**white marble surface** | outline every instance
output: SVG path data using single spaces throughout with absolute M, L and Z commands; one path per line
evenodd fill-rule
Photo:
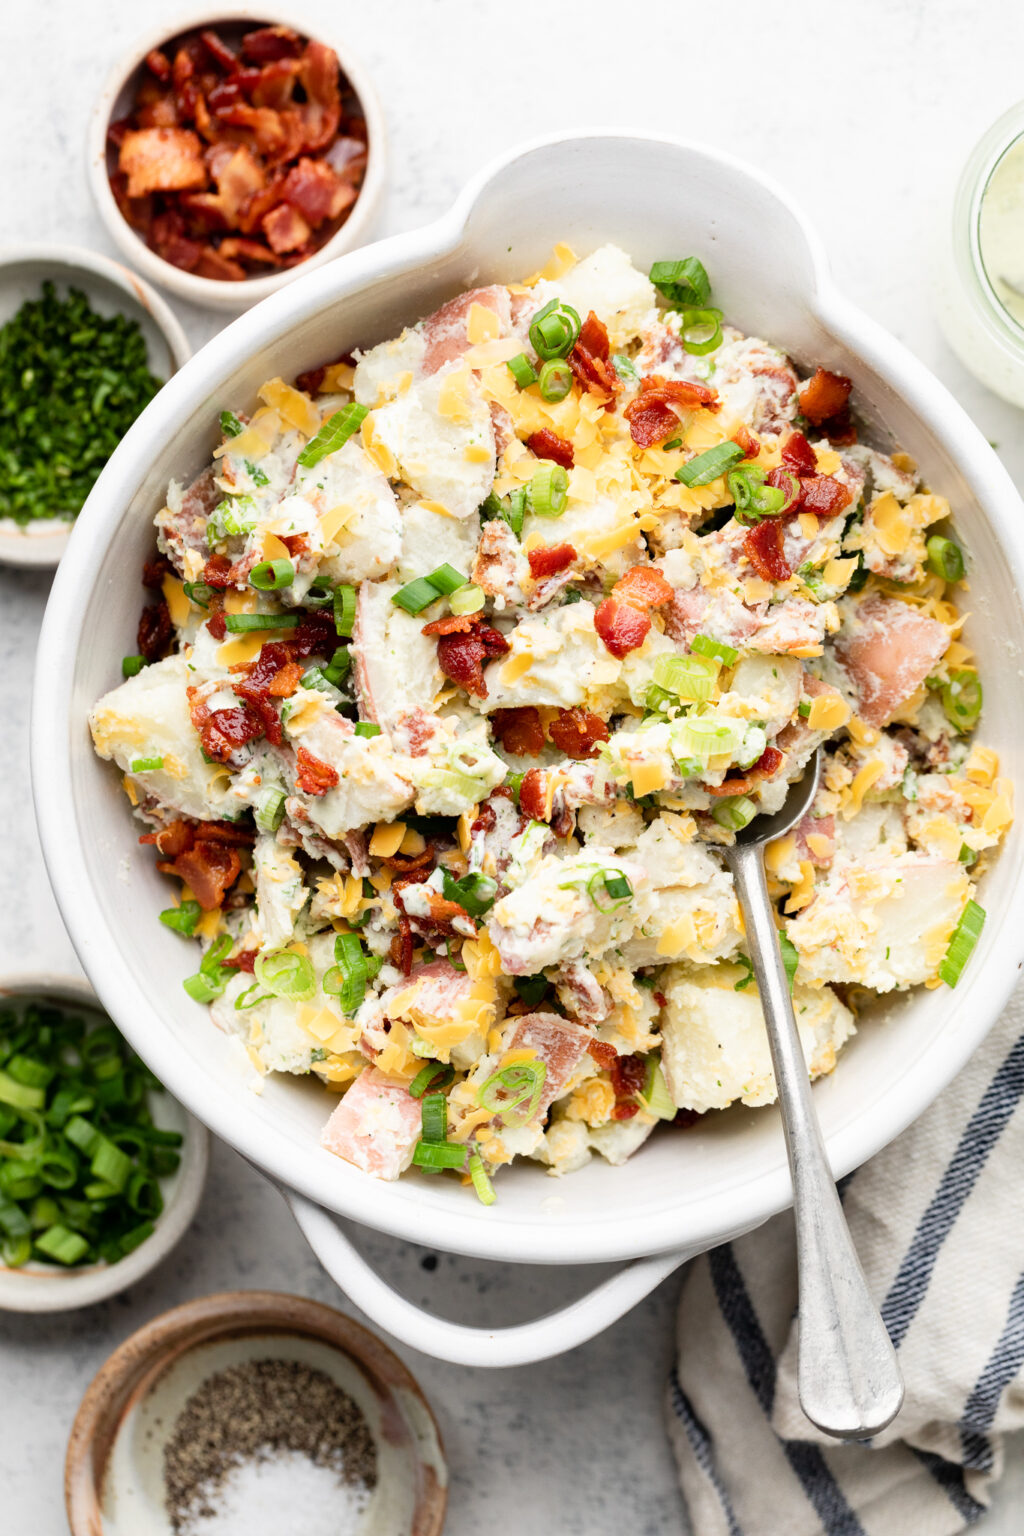
M 709 140 L 769 171 L 801 201 L 821 231 L 844 289 L 903 339 L 948 382 L 1024 484 L 1020 416 L 970 379 L 939 338 L 924 277 L 945 187 L 975 138 L 1021 94 L 1024 10 L 1012 0 L 861 0 L 858 5 L 795 0 L 773 10 L 754 0 L 707 7 L 680 27 L 675 8 L 631 12 L 606 0 L 522 0 L 513 8 L 451 0 L 378 0 L 344 8 L 347 33 L 378 81 L 389 124 L 392 167 L 381 234 L 415 226 L 444 210 L 469 172 L 523 136 L 587 125 L 635 126 Z M 402 1350 L 437 1406 L 454 1475 L 448 1531 L 514 1536 L 546 1526 L 582 1536 L 659 1536 L 686 1528 L 659 1414 L 669 1357 L 675 1282 L 670 1281 L 610 1334 L 548 1365 L 492 1375 L 447 1367 Z M 218 1147 L 201 1216 L 175 1255 L 132 1293 L 87 1313 L 0 1322 L 0 1531 L 62 1532 L 61 1462 L 67 1432 L 83 1388 L 106 1354 L 134 1328 L 167 1306 L 214 1289 L 266 1286 L 294 1290 L 346 1306 L 301 1243 L 278 1195 L 231 1152 Z M 183 12 L 170 0 L 88 0 L 16 6 L 3 6 L 4 58 L 20 62 L 0 93 L 0 132 L 7 182 L 0 240 L 68 240 L 114 253 L 91 206 L 83 172 L 84 127 L 100 80 L 141 28 Z M 31 819 L 26 747 L 31 669 L 48 580 L 0 571 L 0 782 L 4 787 L 4 857 L 0 872 L 0 976 L 34 967 L 71 970 L 75 959 L 50 896 Z M 422 1254 L 374 1237 L 368 1246 L 411 1296 L 473 1321 L 508 1321 L 550 1306 L 581 1283 L 581 1275 L 531 1269 L 514 1273 L 445 1258 L 425 1269 Z M 1018 1531 L 1024 1460 L 1014 1455 L 987 1536 Z M 215 318 L 177 306 L 196 345 L 214 333 Z M 308 0 L 309 18 L 342 13 L 330 0 Z M 760 1536 L 779 1536 L 767 1512 Z

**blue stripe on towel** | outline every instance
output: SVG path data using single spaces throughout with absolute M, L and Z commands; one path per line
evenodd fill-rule
M 991 1445 L 987 1436 L 1003 1393 L 1018 1374 L 1024 1361 L 1024 1275 L 1020 1275 L 1012 1295 L 1002 1332 L 986 1365 L 965 1404 L 960 1422 L 964 1461 L 967 1466 L 986 1472 L 991 1470 L 993 1459 Z
M 731 1244 L 725 1244 L 708 1254 L 710 1271 L 718 1303 L 732 1336 L 750 1385 L 766 1416 L 771 1417 L 776 1384 L 776 1366 L 734 1256 Z M 832 1474 L 819 1447 L 806 1442 L 781 1440 L 780 1444 L 808 1499 L 829 1536 L 865 1536 L 864 1529 Z
M 986 1511 L 986 1507 L 971 1496 L 964 1485 L 962 1468 L 936 1455 L 913 1446 L 907 1446 L 928 1471 L 966 1524 L 974 1524 Z
M 882 1308 L 882 1315 L 894 1344 L 898 1348 L 904 1340 L 927 1291 L 941 1248 L 974 1186 L 990 1154 L 1024 1094 L 1024 1035 L 1018 1038 L 989 1085 L 968 1124 L 912 1240 Z
M 682 1425 L 696 1462 L 712 1486 L 720 1503 L 730 1536 L 742 1536 L 742 1531 L 737 1520 L 728 1495 L 718 1476 L 714 1461 L 710 1437 L 705 1427 L 697 1415 L 679 1380 L 676 1367 L 673 1367 L 670 1377 L 670 1398 L 673 1410 Z

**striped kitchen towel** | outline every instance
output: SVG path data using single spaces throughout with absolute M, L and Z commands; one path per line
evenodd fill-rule
M 982 1047 L 954 1083 L 910 1129 L 843 1182 L 844 1207 L 867 1277 L 899 1353 L 906 1384 L 906 1403 L 892 1426 L 868 1444 L 841 1445 L 816 1430 L 800 1412 L 796 1388 L 796 1281 L 793 1223 L 789 1212 L 695 1260 L 685 1276 L 678 1326 L 678 1359 L 669 1384 L 668 1418 L 685 1498 L 696 1536 L 947 1536 L 983 1515 L 992 1483 L 1002 1472 L 1002 1435 L 1024 1425 L 1024 985 Z

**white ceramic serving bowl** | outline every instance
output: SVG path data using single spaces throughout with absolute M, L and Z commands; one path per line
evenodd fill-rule
M 303 275 L 366 242 L 380 207 L 385 184 L 386 130 L 382 107 L 374 83 L 333 22 L 326 24 L 305 14 L 301 5 L 271 3 L 268 7 L 225 0 L 207 7 L 189 9 L 173 21 L 148 30 L 110 72 L 92 114 L 86 141 L 87 173 L 97 208 L 112 238 L 132 265 L 180 298 L 201 306 L 236 313 L 253 305 Z M 225 24 L 236 30 L 241 22 L 259 25 L 284 25 L 327 44 L 337 53 L 339 62 L 363 108 L 367 126 L 368 159 L 360 194 L 347 220 L 315 254 L 295 268 L 238 282 L 212 280 L 198 276 L 163 260 L 127 223 L 116 203 L 109 183 L 107 126 L 130 112 L 144 60 L 149 52 L 194 29 Z
M 356 346 L 386 338 L 470 284 L 518 278 L 541 265 L 558 239 L 583 252 L 612 239 L 639 263 L 694 253 L 709 267 L 717 302 L 740 327 L 778 341 L 798 359 L 852 375 L 857 406 L 919 461 L 932 487 L 949 496 L 972 559 L 969 640 L 976 647 L 988 695 L 983 734 L 1016 778 L 1021 754 L 1016 653 L 1023 649 L 1024 523 L 1018 496 L 995 454 L 949 393 L 905 348 L 836 293 L 817 240 L 777 188 L 730 158 L 698 146 L 647 137 L 595 133 L 531 145 L 481 174 L 440 222 L 351 255 L 278 294 L 213 340 L 154 401 L 111 461 L 82 516 L 82 534 L 59 571 L 43 627 L 33 728 L 34 788 L 45 854 L 61 907 L 82 961 L 109 1010 L 163 1081 L 213 1129 L 288 1188 L 305 1233 L 350 1294 L 383 1327 L 421 1349 L 470 1363 L 506 1364 L 559 1352 L 604 1327 L 686 1257 L 754 1226 L 790 1202 L 791 1188 L 778 1114 L 737 1108 L 683 1133 L 657 1135 L 627 1166 L 613 1169 L 599 1160 L 557 1183 L 529 1163 L 500 1174 L 497 1204 L 484 1210 L 458 1182 L 416 1175 L 388 1185 L 374 1181 L 317 1146 L 332 1099 L 310 1083 L 274 1078 L 257 1098 L 237 1075 L 225 1041 L 180 988 L 192 956 L 155 920 L 167 890 L 138 834 L 114 771 L 93 756 L 85 717 L 92 702 L 120 679 L 119 658 L 131 648 L 142 593 L 136 575 L 153 545 L 152 521 L 171 475 L 186 480 L 204 466 L 217 439 L 217 411 L 249 406 L 266 376 L 289 376 Z M 1017 826 L 982 886 L 989 921 L 958 990 L 916 991 L 868 1019 L 814 1097 L 837 1175 L 875 1153 L 928 1105 L 981 1042 L 1009 993 L 1024 944 L 1024 832 Z M 425 1318 L 370 1272 L 328 1213 L 336 1212 L 408 1240 L 492 1260 L 559 1263 L 641 1259 L 572 1308 L 538 1323 L 492 1333 Z
M 161 1128 L 183 1133 L 182 1158 L 178 1170 L 161 1184 L 166 1203 L 150 1237 L 118 1263 L 64 1269 L 56 1265 L 31 1263 L 16 1271 L 0 1265 L 0 1311 L 41 1313 L 82 1308 L 119 1294 L 145 1276 L 171 1252 L 192 1221 L 202 1196 L 208 1169 L 210 1140 L 208 1130 L 168 1094 L 154 1094 L 152 1101 L 153 1118 Z M 85 981 L 72 976 L 25 974 L 0 980 L 0 1004 L 22 1000 L 49 1003 L 73 1011 L 98 1012 L 101 1004 Z
M 181 326 L 165 302 L 149 284 L 116 261 L 80 247 L 42 244 L 0 247 L 0 326 L 12 318 L 26 300 L 39 298 L 43 281 L 53 281 L 62 296 L 70 286 L 84 291 L 92 307 L 104 317 L 121 312 L 139 323 L 146 345 L 150 369 L 158 377 L 167 379 L 191 356 L 191 349 Z M 62 556 L 74 524 L 65 519 L 47 518 L 23 527 L 11 519 L 0 518 L 0 564 L 39 568 L 55 567 Z

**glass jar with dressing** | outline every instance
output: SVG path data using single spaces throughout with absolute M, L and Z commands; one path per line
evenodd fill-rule
M 1015 405 L 1024 406 L 1024 102 L 1002 116 L 976 146 L 963 171 L 954 198 L 951 229 L 938 250 L 937 292 L 938 316 L 947 340 L 965 365 L 987 386 Z

